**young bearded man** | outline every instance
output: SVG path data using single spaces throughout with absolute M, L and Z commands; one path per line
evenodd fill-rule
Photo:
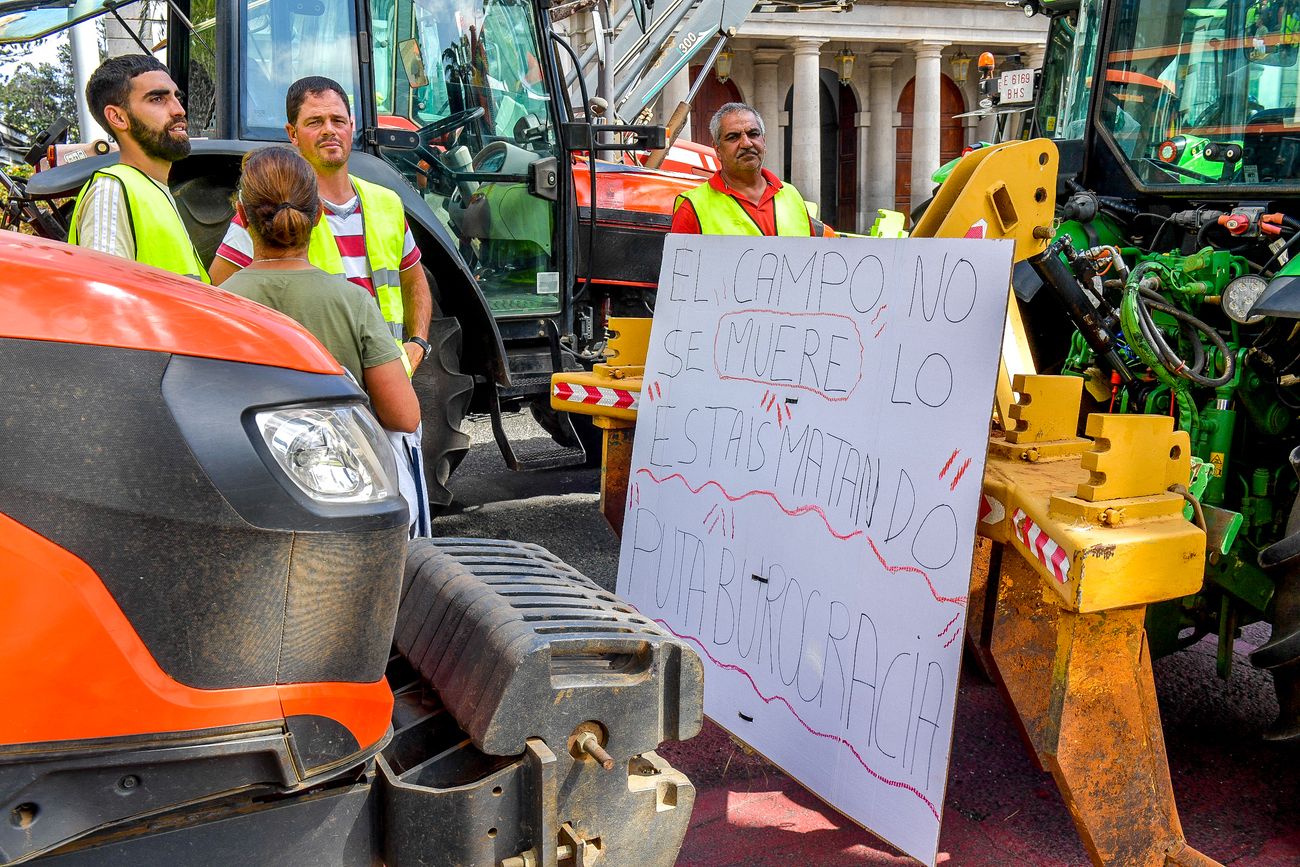
M 96 120 L 115 137 L 120 149 L 119 163 L 97 171 L 77 195 L 68 238 L 69 243 L 134 260 L 207 282 L 208 277 L 190 239 L 167 185 L 172 164 L 191 153 L 182 95 L 161 62 L 149 55 L 129 55 L 107 59 L 92 75 L 86 87 L 86 99 Z

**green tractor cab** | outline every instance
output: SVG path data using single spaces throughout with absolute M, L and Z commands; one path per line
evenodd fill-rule
M 1300 738 L 1300 652 L 1291 652 L 1300 642 L 1300 555 L 1300 510 L 1296 506 L 1300 435 L 1300 265 L 1293 257 L 1300 238 L 1300 1 L 1283 0 L 1078 0 L 1038 4 L 1052 19 L 1030 134 L 1055 140 L 1063 156 L 1054 241 L 1033 268 L 1017 271 L 1015 282 L 1039 369 L 1083 377 L 1086 399 L 1097 412 L 1172 414 L 1189 436 L 1198 470 L 1194 484 L 1209 542 L 1205 583 L 1200 593 L 1149 608 L 1146 631 L 1153 655 L 1166 654 L 1217 634 L 1219 674 L 1227 678 L 1234 662 L 1233 644 L 1243 627 L 1258 620 L 1272 624 L 1272 640 L 1251 661 L 1272 670 L 1281 707 L 1275 737 Z

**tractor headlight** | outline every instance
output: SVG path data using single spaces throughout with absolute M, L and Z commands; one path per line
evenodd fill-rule
M 289 478 L 312 499 L 324 503 L 349 504 L 375 502 L 398 493 L 395 457 L 383 432 L 368 410 L 359 404 L 332 407 L 287 408 L 260 412 L 255 415 L 256 425 L 273 457 Z

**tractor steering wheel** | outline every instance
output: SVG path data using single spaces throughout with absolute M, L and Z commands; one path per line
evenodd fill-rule
M 432 142 L 444 136 L 452 131 L 484 116 L 485 110 L 481 105 L 476 107 L 458 112 L 423 126 L 417 132 L 422 147 L 428 148 Z
M 442 195 L 450 195 L 454 180 L 454 175 L 434 147 L 433 142 L 454 130 L 482 117 L 485 113 L 484 107 L 478 106 L 473 108 L 455 113 L 421 127 L 417 132 L 419 143 L 414 153 L 424 164 L 423 170 L 428 188 Z

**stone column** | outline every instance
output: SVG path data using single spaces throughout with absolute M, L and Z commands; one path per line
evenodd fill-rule
M 821 166 L 819 48 L 826 40 L 818 38 L 794 37 L 788 41 L 794 52 L 793 91 L 791 118 L 792 132 L 792 163 L 790 180 L 808 201 L 821 202 Z
M 870 74 L 869 96 L 870 122 L 868 133 L 867 159 L 869 175 L 869 194 L 864 204 L 865 218 L 874 221 L 876 209 L 894 209 L 895 187 L 896 134 L 894 123 L 895 107 L 893 95 L 893 66 L 898 57 L 897 53 L 877 51 L 871 54 L 867 61 Z
M 733 43 L 736 55 L 733 59 L 733 66 L 731 79 L 740 93 L 740 100 L 753 105 L 754 93 L 754 73 L 752 61 L 752 51 L 747 47 L 737 46 Z
M 855 114 L 854 121 L 856 129 L 855 141 L 858 157 L 856 165 L 857 175 L 855 179 L 856 189 L 857 211 L 853 216 L 853 231 L 864 234 L 875 220 L 875 212 L 869 202 L 871 195 L 871 175 L 868 163 L 869 143 L 872 115 L 871 111 L 860 111 Z M 848 222 L 843 214 L 837 218 L 848 228 Z
M 978 121 L 975 134 L 976 140 L 981 141 L 993 142 L 996 134 L 996 115 L 990 113 L 976 119 Z
M 911 166 L 911 191 L 910 208 L 914 209 L 930 197 L 934 185 L 931 176 L 940 166 L 940 59 L 945 43 L 934 41 L 919 41 L 912 44 L 916 62 L 914 97 Z
M 783 53 L 781 49 L 759 48 L 753 52 L 753 72 L 754 92 L 751 103 L 762 117 L 765 126 L 767 150 L 764 161 L 765 167 L 779 174 L 783 139 L 780 135 L 780 93 L 778 85 L 778 62 Z
M 1027 69 L 1041 69 L 1045 60 L 1045 45 L 1041 44 L 1021 45 L 1020 50 L 1022 62 Z
M 658 105 L 658 118 L 657 122 L 663 124 L 667 122 L 680 102 L 686 99 L 689 92 L 689 67 L 684 67 L 665 85 L 660 94 Z M 692 141 L 690 118 L 679 136 L 680 141 Z

